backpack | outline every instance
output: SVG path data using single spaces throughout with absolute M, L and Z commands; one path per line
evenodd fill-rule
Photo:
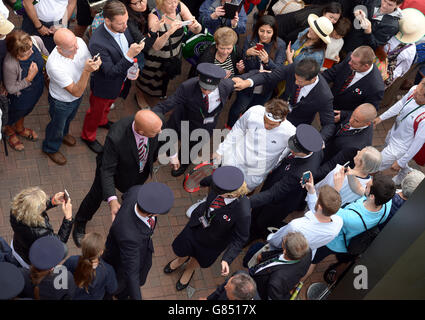
M 386 213 L 386 204 L 384 204 L 384 212 L 382 216 L 376 225 L 372 228 L 368 229 L 360 213 L 353 209 L 349 209 L 356 213 L 361 219 L 365 229 L 365 231 L 357 235 L 351 239 L 349 244 L 347 246 L 346 236 L 344 232 L 343 234 L 345 245 L 349 254 L 356 256 L 361 254 L 367 250 L 367 249 L 379 233 L 380 232 L 379 225 Z

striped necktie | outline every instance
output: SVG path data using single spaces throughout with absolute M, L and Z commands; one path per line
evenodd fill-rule
M 140 174 L 143 170 L 147 157 L 148 152 L 147 149 L 147 145 L 148 141 L 145 137 L 144 139 L 140 140 L 138 147 L 139 166 L 139 172 Z
M 342 87 L 340 91 L 341 92 L 345 91 L 347 88 L 351 83 L 355 75 L 355 71 L 352 71 L 352 72 L 345 81 L 343 86 Z
M 210 208 L 217 209 L 218 209 L 225 206 L 226 205 L 223 197 L 221 196 L 219 196 L 211 203 Z
M 347 124 L 341 126 L 341 127 L 337 133 L 337 135 L 339 135 L 346 132 L 347 131 L 351 128 L 351 126 L 349 122 L 345 123 Z
M 206 113 L 210 112 L 209 111 L 209 98 L 207 93 L 203 99 L 203 100 L 205 107 Z
M 292 105 L 295 105 L 297 103 L 301 88 L 302 87 L 297 85 L 294 97 L 293 98 Z
M 148 219 L 148 223 L 149 223 L 151 229 L 153 230 L 155 226 L 155 222 L 156 223 L 154 218 L 153 217 L 149 217 Z

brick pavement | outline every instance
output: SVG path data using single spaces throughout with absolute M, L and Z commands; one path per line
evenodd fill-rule
M 39 135 L 39 141 L 31 142 L 22 139 L 26 149 L 22 152 L 17 152 L 9 149 L 9 156 L 5 157 L 4 148 L 0 148 L 0 234 L 6 241 L 10 242 L 13 234 L 9 221 L 10 203 L 14 195 L 24 188 L 32 186 L 39 186 L 49 195 L 67 189 L 71 196 L 74 214 L 93 182 L 95 170 L 95 155 L 79 138 L 75 147 L 69 147 L 63 144 L 60 150 L 69 159 L 65 166 L 58 166 L 45 156 L 41 150 L 41 144 L 45 134 L 45 127 L 49 120 L 46 90 L 32 113 L 26 119 L 25 125 L 35 130 Z M 160 217 L 153 239 L 155 248 L 153 259 L 153 264 L 146 283 L 142 288 L 143 299 L 168 300 L 180 300 L 195 299 L 206 296 L 225 280 L 220 275 L 220 258 L 208 269 L 197 270 L 190 284 L 194 291 L 193 295 L 189 295 L 189 289 L 178 293 L 174 287 L 181 274 L 181 270 L 169 275 L 165 275 L 162 270 L 166 263 L 174 257 L 171 246 L 172 241 L 183 228 L 188 220 L 185 215 L 186 209 L 193 203 L 205 195 L 205 191 L 190 194 L 184 191 L 182 187 L 183 177 L 175 178 L 170 175 L 170 167 L 163 166 L 153 175 L 153 180 L 165 183 L 173 190 L 175 197 L 175 202 L 174 206 L 168 215 Z M 96 214 L 87 226 L 87 232 L 95 231 L 107 236 L 111 223 L 110 212 L 107 204 L 103 203 Z M 110 120 L 116 121 L 125 116 L 133 114 L 138 110 L 133 97 L 134 87 L 126 101 L 119 99 L 116 103 L 116 108 L 110 112 Z M 76 137 L 80 136 L 85 113 L 89 106 L 87 89 L 80 107 L 75 119 L 71 124 L 70 133 Z M 305 293 L 310 283 L 322 281 L 322 274 L 328 265 L 336 261 L 334 257 L 330 256 L 318 265 L 314 273 L 306 282 L 299 297 L 305 298 Z M 385 136 L 392 124 L 391 119 L 379 125 L 375 131 L 373 145 L 382 147 Z M 54 208 L 48 212 L 53 228 L 57 231 L 63 218 L 60 208 Z M 170 85 L 169 95 L 174 92 L 178 84 L 185 80 L 189 65 L 184 61 L 183 75 L 173 80 Z M 231 272 L 242 268 L 242 258 L 247 249 L 245 249 L 231 265 Z M 70 255 L 80 254 L 71 238 L 68 244 Z M 223 128 L 230 103 L 221 115 L 218 128 Z M 103 143 L 107 133 L 106 129 L 98 129 L 98 140 Z M 302 216 L 303 212 L 295 212 L 286 218 L 287 222 L 296 217 Z M 12 17 L 16 25 L 20 25 L 20 17 Z

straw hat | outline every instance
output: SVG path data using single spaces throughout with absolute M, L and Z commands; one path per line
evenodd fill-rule
M 412 8 L 407 8 L 402 11 L 402 17 L 399 21 L 399 27 L 400 31 L 395 36 L 400 42 L 408 44 L 410 43 L 414 43 L 420 40 L 425 34 L 425 18 L 424 14 L 420 11 L 416 9 Z
M 315 32 L 326 44 L 330 44 L 330 39 L 329 35 L 332 33 L 333 29 L 333 25 L 331 21 L 327 18 L 323 16 L 322 17 L 318 17 L 318 16 L 314 14 L 310 14 L 308 17 L 308 23 L 309 25 Z
M 14 26 L 11 22 L 4 18 L 4 17 L 1 13 L 0 15 L 0 35 L 6 35 L 10 33 L 14 28 Z

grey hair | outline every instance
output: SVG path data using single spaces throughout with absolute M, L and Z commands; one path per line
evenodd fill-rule
M 362 171 L 369 174 L 378 172 L 381 165 L 382 160 L 382 156 L 380 152 L 375 148 L 371 146 L 368 146 L 363 149 L 365 151 L 362 156 Z
M 415 169 L 412 170 L 412 171 L 408 173 L 404 179 L 403 179 L 401 184 L 402 190 L 403 195 L 408 199 L 422 181 L 425 177 L 424 173 Z
M 232 292 L 234 296 L 237 300 L 252 300 L 254 297 L 256 293 L 257 289 L 256 282 L 247 274 L 242 272 L 233 276 L 230 280 L 233 285 L 234 290 Z

